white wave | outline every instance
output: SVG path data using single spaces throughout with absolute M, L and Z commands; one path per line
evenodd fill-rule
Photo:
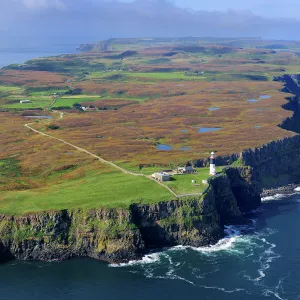
M 245 289 L 237 288 L 233 290 L 227 290 L 224 288 L 216 286 L 210 286 L 200 285 L 198 286 L 206 289 L 212 289 L 221 291 L 227 293 L 231 294 L 237 292 L 245 292 Z
M 264 197 L 260 200 L 262 200 L 262 202 L 274 201 L 275 200 L 280 200 L 286 197 L 287 197 L 291 195 L 283 194 L 275 194 L 277 195 Z
M 294 189 L 295 190 L 293 191 L 300 192 L 300 187 L 298 187 Z
M 154 254 L 149 254 L 144 256 L 141 260 L 134 261 L 130 261 L 127 263 L 114 264 L 110 264 L 109 267 L 125 267 L 137 265 L 152 264 L 160 261 L 160 253 L 152 253 Z

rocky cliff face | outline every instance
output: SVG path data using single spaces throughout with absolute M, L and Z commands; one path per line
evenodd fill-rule
M 224 236 L 224 225 L 227 224 L 248 222 L 243 217 L 239 205 L 244 209 L 248 205 L 244 204 L 244 199 L 259 197 L 255 189 L 250 187 L 254 184 L 242 176 L 249 174 L 237 168 L 234 172 L 227 170 L 228 174 L 224 173 L 215 177 L 210 180 L 210 186 L 202 197 L 171 201 L 150 205 L 134 204 L 128 209 L 107 209 L 103 208 L 87 211 L 83 210 L 36 213 L 21 217 L 0 216 L 0 261 L 16 258 L 23 260 L 58 260 L 84 256 L 111 262 L 124 262 L 141 258 L 142 255 L 151 249 L 180 245 L 188 245 L 197 247 L 215 243 Z M 235 183 L 235 175 L 241 180 Z
M 292 183 L 300 183 L 300 135 L 294 135 L 296 136 L 286 138 L 269 143 L 258 148 L 246 150 L 239 155 L 239 159 L 246 165 L 252 166 L 256 177 L 259 182 L 260 188 L 270 188 L 282 186 Z M 279 126 L 285 129 L 296 133 L 300 133 L 300 75 L 286 75 L 273 79 L 284 83 L 283 93 L 284 92 L 291 94 L 286 98 L 287 102 L 283 107 L 294 112 L 293 116 L 283 121 Z
M 260 196 L 261 189 L 287 184 L 291 182 L 300 182 L 300 134 L 293 137 L 272 142 L 255 149 L 249 149 L 241 153 L 218 159 L 219 164 L 228 164 L 238 160 L 237 167 L 229 167 L 224 169 L 223 173 L 209 179 L 209 187 L 202 197 L 170 201 L 151 205 L 135 204 L 127 209 L 109 209 L 101 208 L 89 211 L 81 210 L 36 213 L 21 217 L 0 215 L 0 261 L 17 258 L 24 260 L 58 260 L 85 256 L 117 263 L 141 258 L 142 255 L 151 249 L 178 245 L 203 246 L 217 242 L 224 234 L 224 225 L 249 222 L 243 217 L 243 213 L 258 207 L 261 201 Z M 300 76 L 286 75 L 276 79 L 285 82 L 284 91 L 295 94 L 287 98 L 288 102 L 284 108 L 294 110 L 294 116 L 279 125 L 288 130 L 300 132 L 300 113 L 298 116 L 300 93 Z M 209 160 L 199 160 L 192 163 L 197 166 L 206 166 Z

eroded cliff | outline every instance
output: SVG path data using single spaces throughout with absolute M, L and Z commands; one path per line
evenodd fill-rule
M 247 222 L 242 215 L 239 205 L 243 206 L 243 199 L 249 199 L 249 197 L 259 197 L 251 187 L 253 183 L 248 180 L 242 168 L 236 168 L 234 172 L 228 171 L 210 179 L 210 185 L 204 195 L 198 198 L 180 199 L 151 205 L 133 204 L 127 209 L 108 209 L 104 208 L 92 210 L 68 210 L 30 214 L 26 216 L 0 216 L 0 260 L 16 259 L 27 260 L 58 260 L 84 256 L 116 263 L 138 259 L 149 250 L 153 249 L 178 245 L 203 246 L 215 243 L 224 236 L 224 224 L 243 223 Z M 236 182 L 232 174 L 239 177 L 240 181 Z M 235 190 L 240 192 L 235 194 Z

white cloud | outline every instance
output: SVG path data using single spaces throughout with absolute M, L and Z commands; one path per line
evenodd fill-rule
M 65 4 L 60 0 L 22 0 L 26 8 L 31 9 L 45 9 L 50 8 L 63 9 L 65 8 Z

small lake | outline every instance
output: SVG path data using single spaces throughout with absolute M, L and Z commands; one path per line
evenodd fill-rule
M 211 107 L 207 109 L 210 111 L 215 111 L 221 109 L 218 107 Z
M 259 98 L 262 99 L 269 99 L 272 97 L 269 95 L 260 95 Z
M 182 147 L 181 146 L 180 151 L 190 151 L 193 149 L 190 147 Z
M 255 125 L 254 128 L 257 129 L 264 127 L 260 125 Z
M 200 127 L 198 131 L 196 132 L 200 133 L 204 133 L 218 131 L 222 129 L 220 127 L 212 128 Z
M 30 118 L 43 119 L 52 119 L 52 116 L 23 116 L 26 118 Z
M 261 100 L 253 99 L 249 99 L 248 102 L 252 103 L 256 103 L 260 101 Z
M 185 129 L 186 130 L 181 130 L 181 132 L 186 133 L 189 131 Z
M 161 144 L 157 145 L 156 149 L 159 150 L 164 151 L 168 151 L 173 150 L 173 147 L 169 145 L 164 144 Z

